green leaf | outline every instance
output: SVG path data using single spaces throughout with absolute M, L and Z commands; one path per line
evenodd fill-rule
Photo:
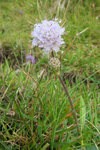
M 88 146 L 87 145 L 86 150 L 97 150 L 96 146 L 94 145 L 90 146 Z
M 85 121 L 86 115 L 86 108 L 84 100 L 82 96 L 80 98 L 80 119 L 81 127 L 81 131 L 83 131 Z
M 42 130 L 41 126 L 38 126 L 38 133 L 41 138 L 42 135 Z
M 10 69 L 9 64 L 7 59 L 5 59 L 6 66 L 8 71 L 8 73 L 10 73 Z
M 5 150 L 9 150 L 9 147 L 8 149 L 7 144 L 0 140 L 0 150 Z M 2 148 L 3 149 L 1 149 L 1 148 Z
M 46 150 L 46 149 L 49 145 L 50 144 L 46 143 L 41 150 Z

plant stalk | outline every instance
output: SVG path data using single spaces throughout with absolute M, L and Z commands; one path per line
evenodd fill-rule
M 78 134 L 80 134 L 80 131 L 77 118 L 76 112 L 74 108 L 74 105 L 73 104 L 70 96 L 68 90 L 63 81 L 60 75 L 58 75 L 60 81 L 68 97 L 71 107 L 72 111 L 75 121 Z
M 52 49 L 51 54 L 51 56 L 54 57 L 54 53 Z

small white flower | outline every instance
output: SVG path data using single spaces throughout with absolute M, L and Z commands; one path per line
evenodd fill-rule
M 59 22 L 60 23 L 63 21 L 60 19 Z
M 34 24 L 34 27 L 38 26 L 36 25 L 38 24 Z
M 55 17 L 55 21 L 57 21 L 59 19 Z

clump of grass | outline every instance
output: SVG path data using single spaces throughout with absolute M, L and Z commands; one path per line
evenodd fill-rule
M 97 109 L 99 109 L 99 95 L 97 96 L 95 92 L 98 84 L 97 83 L 90 88 L 89 89 L 90 82 L 85 85 L 84 81 L 82 82 L 77 81 L 72 87 L 67 83 L 70 95 L 77 113 L 78 113 L 79 122 L 82 127 L 82 135 L 80 136 L 77 135 L 75 124 L 73 124 L 73 120 L 72 113 L 68 100 L 65 94 L 60 82 L 59 82 L 58 78 L 55 79 L 54 75 L 49 78 L 45 76 L 46 71 L 41 79 L 36 77 L 34 68 L 33 64 L 27 68 L 23 65 L 23 69 L 14 70 L 10 68 L 6 59 L 6 64 L 1 67 L 1 73 L 2 71 L 0 83 L 1 87 L 1 101 L 0 105 L 1 119 L 1 130 L 0 134 L 2 147 L 7 147 L 11 148 L 12 147 L 18 149 L 23 149 L 27 148 L 32 149 L 39 149 L 43 147 L 60 148 L 64 149 L 68 148 L 77 147 L 85 146 L 93 143 L 92 139 L 93 135 L 96 140 L 96 134 L 99 134 L 98 125 L 98 121 Z M 80 144 L 82 138 L 83 140 L 83 145 Z M 85 103 L 82 103 L 79 107 L 80 101 Z M 85 112 L 81 110 L 85 108 L 86 106 Z M 85 114 L 85 120 L 82 118 Z M 95 111 L 93 108 L 95 104 Z M 98 143 L 99 139 L 95 141 Z M 95 118 L 93 117 L 95 113 Z M 87 80 L 89 79 L 84 79 Z M 97 98 L 97 103 L 96 101 Z

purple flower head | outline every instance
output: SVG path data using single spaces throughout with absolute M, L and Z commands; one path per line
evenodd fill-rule
M 20 11 L 20 15 L 21 14 L 24 12 Z
M 31 63 L 33 63 L 34 65 L 35 61 L 35 57 L 31 56 L 33 55 L 28 55 L 27 57 L 26 55 L 26 60 L 29 61 L 30 59 Z
M 33 38 L 34 36 L 33 42 L 32 40 L 32 45 L 35 46 L 39 46 L 37 47 L 43 48 L 43 50 L 45 54 L 49 54 L 49 52 L 53 50 L 57 53 L 60 49 L 61 45 L 65 43 L 63 40 L 64 39 L 60 36 L 64 35 L 65 28 L 61 28 L 61 27 L 57 21 L 51 21 L 53 20 L 47 21 L 49 20 L 45 20 L 43 21 L 42 22 L 42 23 L 35 24 L 34 26 L 34 30 L 31 34 Z

